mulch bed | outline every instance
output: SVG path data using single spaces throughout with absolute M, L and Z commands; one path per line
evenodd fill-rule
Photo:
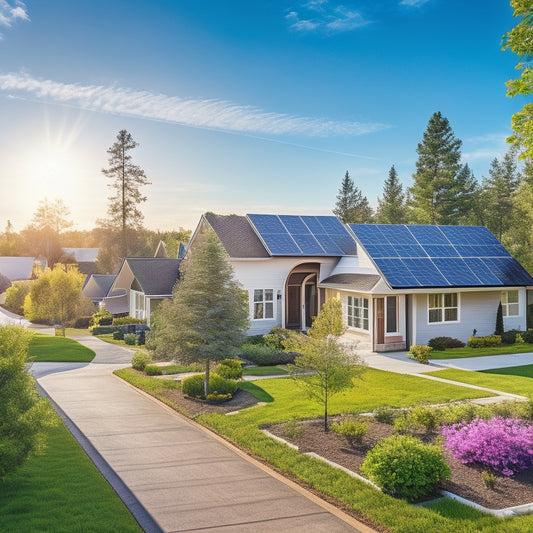
M 499 509 L 524 504 L 533 503 L 533 469 L 521 472 L 511 477 L 499 476 L 494 490 L 487 488 L 482 478 L 483 467 L 465 465 L 455 459 L 447 449 L 443 447 L 445 459 L 451 471 L 451 477 L 443 485 L 443 489 L 491 509 Z M 380 440 L 394 434 L 394 427 L 371 420 L 368 421 L 368 432 L 363 438 L 362 443 L 354 447 L 350 447 L 344 438 L 332 432 L 325 433 L 323 420 L 315 420 L 302 423 L 302 436 L 296 440 L 292 438 L 292 443 L 298 445 L 300 453 L 313 452 L 348 469 L 358 473 L 367 452 Z M 284 424 L 280 424 L 267 428 L 270 432 L 286 440 L 291 441 L 286 434 Z M 425 442 L 431 442 L 438 434 L 414 434 Z

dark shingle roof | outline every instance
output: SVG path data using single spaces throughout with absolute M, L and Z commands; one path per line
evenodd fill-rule
M 350 274 L 344 273 L 330 276 L 319 283 L 320 286 L 327 285 L 338 288 L 343 288 L 352 290 L 369 291 L 375 286 L 380 279 L 380 275 L 368 274 Z
M 162 295 L 171 295 L 174 286 L 179 276 L 179 265 L 182 260 L 169 258 L 127 258 L 126 261 L 130 267 L 137 281 L 145 294 L 149 296 Z
M 235 215 L 218 215 L 211 213 L 204 214 L 204 216 L 217 235 L 225 249 L 231 258 L 266 258 L 270 257 L 267 251 L 254 231 L 246 217 Z

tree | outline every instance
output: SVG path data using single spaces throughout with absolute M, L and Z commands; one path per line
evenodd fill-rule
M 448 120 L 440 112 L 436 112 L 430 119 L 422 141 L 417 148 L 418 159 L 416 163 L 416 171 L 413 175 L 415 183 L 410 189 L 410 204 L 414 221 L 420 223 L 433 224 L 454 223 L 445 219 L 445 212 L 453 209 L 453 204 L 460 201 L 461 191 L 454 190 L 455 180 L 461 168 L 461 154 L 460 149 L 462 142 L 455 137 Z
M 56 422 L 49 400 L 40 397 L 35 388 L 34 381 L 26 367 L 29 343 L 32 336 L 32 332 L 19 327 L 0 327 L 0 399 L 0 465 L 0 480 L 25 462 L 27 458 L 41 450 L 45 443 L 45 432 L 46 428 L 53 426 Z
M 372 221 L 373 214 L 367 198 L 363 195 L 350 176 L 347 170 L 337 196 L 337 200 L 333 212 L 343 223 L 366 223 Z
M 248 297 L 233 276 L 233 270 L 226 252 L 214 232 L 210 230 L 197 236 L 188 257 L 183 263 L 182 277 L 176 285 L 172 299 L 163 301 L 154 318 L 152 331 L 149 338 L 148 347 L 156 352 L 156 357 L 170 359 L 175 358 L 181 362 L 202 362 L 205 366 L 204 392 L 206 397 L 209 391 L 209 375 L 210 363 L 236 355 L 243 342 L 245 333 L 249 325 Z
M 497 312 L 495 330 L 494 334 L 497 335 L 503 335 L 504 331 L 503 310 L 501 300 L 498 305 Z
M 399 180 L 397 172 L 393 164 L 390 170 L 388 177 L 384 184 L 383 191 L 383 199 L 378 198 L 378 206 L 376 219 L 378 223 L 387 224 L 403 224 L 407 222 L 405 196 L 402 185 Z
M 504 35 L 502 45 L 503 50 L 509 49 L 514 53 L 518 55 L 519 59 L 516 69 L 522 71 L 520 78 L 510 80 L 506 82 L 508 96 L 513 97 L 517 95 L 529 95 L 533 93 L 533 3 L 529 0 L 511 0 L 511 5 L 514 9 L 513 15 L 521 18 L 520 22 L 510 31 Z M 523 108 L 512 116 L 512 126 L 514 134 L 506 140 L 521 150 L 520 159 L 533 158 L 533 103 L 526 103 Z
M 340 299 L 334 298 L 327 301 L 314 321 L 307 335 L 301 334 L 291 336 L 283 342 L 284 347 L 288 350 L 300 353 L 296 358 L 291 372 L 297 383 L 302 385 L 305 389 L 309 398 L 316 401 L 324 407 L 324 431 L 329 432 L 328 419 L 328 404 L 330 397 L 342 391 L 351 386 L 355 377 L 361 375 L 363 368 L 358 357 L 354 355 L 351 347 L 341 343 L 338 339 L 346 329 L 342 321 L 342 307 Z
M 477 220 L 476 209 L 476 204 L 479 188 L 478 183 L 468 165 L 464 164 L 457 174 L 450 189 L 445 195 L 445 199 L 441 213 L 441 224 L 454 225 L 468 225 L 473 223 Z
M 483 198 L 486 225 L 501 241 L 504 234 L 510 227 L 513 215 L 513 195 L 520 183 L 521 177 L 517 167 L 516 154 L 516 150 L 512 148 L 505 154 L 501 162 L 496 158 L 492 161 L 489 170 L 489 177 L 484 179 L 482 184 L 483 192 L 482 194 Z
M 110 185 L 115 194 L 109 197 L 110 203 L 107 211 L 109 219 L 97 222 L 105 228 L 120 235 L 120 250 L 122 257 L 127 257 L 130 249 L 131 234 L 142 227 L 143 216 L 137 205 L 147 200 L 141 193 L 139 187 L 150 184 L 143 170 L 132 162 L 132 156 L 129 152 L 139 145 L 126 130 L 121 130 L 117 136 L 117 141 L 107 150 L 109 166 L 107 169 L 102 169 L 102 173 L 113 181 Z
M 47 268 L 39 274 L 38 278 L 32 283 L 29 294 L 25 297 L 24 308 L 24 315 L 31 321 L 49 321 L 58 323 L 62 325 L 63 336 L 65 336 L 66 323 L 77 317 L 81 299 L 81 291 L 85 276 L 79 273 L 77 267 L 56 264 L 53 269 Z

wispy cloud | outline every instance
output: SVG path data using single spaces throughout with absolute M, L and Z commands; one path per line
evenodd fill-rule
M 362 14 L 342 4 L 325 0 L 309 0 L 300 4 L 298 8 L 292 9 L 287 13 L 285 17 L 289 24 L 289 28 L 298 32 L 319 32 L 329 34 L 351 31 L 355 29 L 371 23 L 364 18 Z
M 430 0 L 401 0 L 399 5 L 402 5 L 414 7 L 419 7 L 428 2 Z
M 25 73 L 0 74 L 0 90 L 13 97 L 24 97 L 30 95 L 37 99 L 59 104 L 68 105 L 99 112 L 163 121 L 194 127 L 244 133 L 256 133 L 268 135 L 301 135 L 313 137 L 320 137 L 344 135 L 360 135 L 385 129 L 387 125 L 369 122 L 336 121 L 324 119 L 264 111 L 260 108 L 217 99 L 185 98 L 114 86 L 70 84 L 35 78 Z
M 464 140 L 464 145 L 466 148 L 462 155 L 463 159 L 469 163 L 475 163 L 476 161 L 485 160 L 490 161 L 495 158 L 502 158 L 510 147 L 506 142 L 508 134 L 504 133 L 493 133 L 481 136 L 468 138 Z
M 30 21 L 29 17 L 27 13 L 27 9 L 25 5 L 22 1 L 17 0 L 14 2 L 9 2 L 6 0 L 0 0 L 0 27 L 9 28 L 13 25 L 14 22 L 21 21 Z M 3 40 L 3 33 L 0 33 L 0 40 Z

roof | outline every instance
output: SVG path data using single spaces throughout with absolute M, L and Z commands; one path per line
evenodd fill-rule
M 164 258 L 126 258 L 124 261 L 128 264 L 132 272 L 145 295 L 150 296 L 171 295 L 174 286 L 179 277 L 179 269 L 180 259 Z
M 116 275 L 90 274 L 86 279 L 82 291 L 86 292 L 85 296 L 92 297 L 103 297 L 107 295 L 115 279 Z
M 77 262 L 96 262 L 99 250 L 99 248 L 63 248 L 64 254 L 72 255 Z
M 217 215 L 212 213 L 208 213 L 203 216 L 215 232 L 228 254 L 232 258 L 266 258 L 270 257 L 266 249 L 261 242 L 247 218 L 243 216 L 233 215 Z
M 533 278 L 507 251 L 488 229 L 478 226 L 384 225 L 380 224 L 350 224 L 349 226 L 358 241 L 391 288 L 432 288 L 522 286 L 533 285 Z
M 31 278 L 32 271 L 35 258 L 33 257 L 0 257 L 0 273 L 7 277 L 11 281 L 27 280 Z
M 344 273 L 333 275 L 323 280 L 319 284 L 319 286 L 327 286 L 330 288 L 334 288 L 354 290 L 366 292 L 371 291 L 379 281 L 381 277 L 375 274 L 353 274 Z

